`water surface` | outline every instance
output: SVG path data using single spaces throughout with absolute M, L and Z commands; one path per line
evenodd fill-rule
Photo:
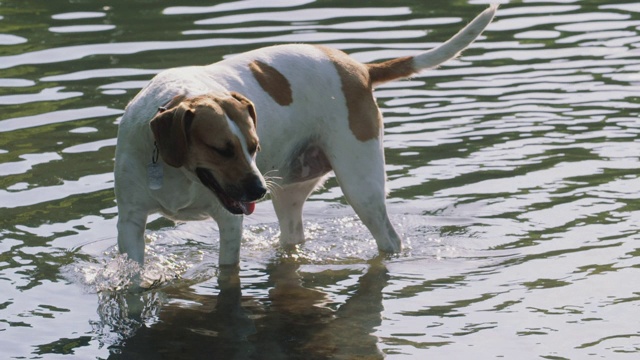
M 214 3 L 192 1 L 170 4 L 139 0 L 88 1 L 4 0 L 0 6 L 0 351 L 3 358 L 224 359 L 265 359 L 442 358 L 446 359 L 539 358 L 551 359 L 634 358 L 640 351 L 640 308 L 639 183 L 640 4 L 594 0 L 506 2 L 482 38 L 459 58 L 411 79 L 385 85 L 375 92 L 384 115 L 390 216 L 407 241 L 402 255 L 378 259 L 374 241 L 352 212 L 333 179 L 307 203 L 305 214 L 308 242 L 294 254 L 283 253 L 277 246 L 278 226 L 269 201 L 259 204 L 256 214 L 247 219 L 239 274 L 217 268 L 217 228 L 212 221 L 176 225 L 155 216 L 147 234 L 149 261 L 145 273 L 153 289 L 134 296 L 122 291 L 133 268 L 117 255 L 112 171 L 118 120 L 126 104 L 153 75 L 166 68 L 210 63 L 252 49 L 273 44 L 306 42 L 337 47 L 366 63 L 424 51 L 449 38 L 489 4 L 484 1 L 372 1 L 366 2 L 293 0 Z

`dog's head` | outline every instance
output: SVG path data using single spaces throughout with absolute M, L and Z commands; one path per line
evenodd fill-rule
M 177 96 L 165 107 L 161 109 L 149 123 L 161 156 L 166 164 L 177 168 L 181 167 L 195 175 L 205 186 L 215 193 L 220 201 L 228 211 L 234 214 L 249 214 L 253 212 L 255 201 L 261 199 L 267 192 L 264 179 L 256 167 L 255 160 L 256 154 L 259 150 L 259 141 L 256 130 L 256 115 L 253 103 L 240 94 L 232 93 L 226 97 L 207 95 L 193 97 Z

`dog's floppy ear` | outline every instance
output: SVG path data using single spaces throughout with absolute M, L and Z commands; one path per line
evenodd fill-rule
M 250 116 L 253 120 L 254 126 L 257 126 L 257 117 L 255 107 L 253 103 L 246 97 L 243 95 L 236 92 L 230 92 L 231 96 L 245 106 L 246 106 L 248 112 Z
M 158 113 L 150 122 L 150 127 L 152 131 L 161 156 L 165 163 L 176 168 L 183 166 L 186 162 L 187 158 L 188 147 L 187 130 L 190 124 L 193 119 L 194 113 L 187 105 L 181 102 L 185 96 L 176 96 L 167 106 L 168 109 L 160 108 Z

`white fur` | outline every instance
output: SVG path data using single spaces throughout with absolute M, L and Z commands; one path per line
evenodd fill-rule
M 214 218 L 220 227 L 220 264 L 238 264 L 243 216 L 235 216 L 226 211 L 212 192 L 202 185 L 196 176 L 183 168 L 175 168 L 164 164 L 163 189 L 151 190 L 147 184 L 146 166 L 151 159 L 154 139 L 148 125 L 158 108 L 180 94 L 188 96 L 207 94 L 226 96 L 232 91 L 242 94 L 253 102 L 258 113 L 257 130 L 262 150 L 255 160 L 256 166 L 276 184 L 270 188 L 274 207 L 280 223 L 282 245 L 297 244 L 303 241 L 302 205 L 312 191 L 327 177 L 323 174 L 309 178 L 303 178 L 311 172 L 314 158 L 320 152 L 325 154 L 348 201 L 371 232 L 381 250 L 395 252 L 401 250 L 401 239 L 389 221 L 385 203 L 385 179 L 381 129 L 379 136 L 361 142 L 351 131 L 347 119 L 349 114 L 339 74 L 327 54 L 315 46 L 299 44 L 262 48 L 207 66 L 169 69 L 157 75 L 128 105 L 119 128 L 115 169 L 116 193 L 119 211 L 118 228 L 119 250 L 142 264 L 144 257 L 143 235 L 148 214 L 159 212 L 173 219 L 188 220 Z M 491 20 L 496 9 L 493 5 L 453 38 L 442 46 L 413 58 L 416 70 L 435 66 L 456 55 L 474 40 Z M 285 106 L 278 105 L 263 89 L 252 74 L 248 64 L 255 60 L 270 64 L 289 81 L 293 102 Z M 297 161 L 301 161 L 302 178 L 292 179 Z M 233 134 L 242 138 L 240 130 L 230 121 Z M 245 146 L 243 152 L 253 162 Z
M 492 20 L 497 10 L 498 5 L 494 4 L 478 16 L 464 28 L 446 42 L 434 49 L 418 55 L 414 58 L 415 64 L 417 67 L 425 69 L 437 66 L 451 58 L 457 57 L 461 51 L 472 43 L 480 34 Z
M 243 154 L 247 163 L 253 164 L 255 159 L 249 152 L 247 147 L 246 140 L 244 136 L 238 127 L 235 122 L 228 118 L 228 115 L 226 118 L 229 127 L 232 133 L 238 138 L 242 148 Z

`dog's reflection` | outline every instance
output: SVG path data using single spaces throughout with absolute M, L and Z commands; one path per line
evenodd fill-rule
M 352 285 L 340 292 L 348 299 L 341 303 L 332 303 L 326 294 L 313 288 L 326 287 L 357 276 L 361 271 L 351 268 L 310 273 L 299 272 L 299 263 L 288 259 L 279 259 L 265 269 L 269 279 L 257 285 L 245 286 L 245 292 L 268 293 L 266 297 L 242 296 L 243 289 L 238 271 L 233 269 L 222 269 L 218 277 L 218 287 L 220 291 L 217 295 L 199 295 L 190 288 L 169 288 L 159 292 L 120 298 L 128 312 L 120 310 L 118 316 L 104 314 L 105 306 L 101 310 L 102 318 L 122 339 L 110 347 L 112 359 L 327 359 L 376 359 L 384 357 L 377 346 L 378 339 L 372 334 L 381 323 L 382 291 L 388 282 L 387 270 L 380 258 L 370 261 L 366 272 Z

